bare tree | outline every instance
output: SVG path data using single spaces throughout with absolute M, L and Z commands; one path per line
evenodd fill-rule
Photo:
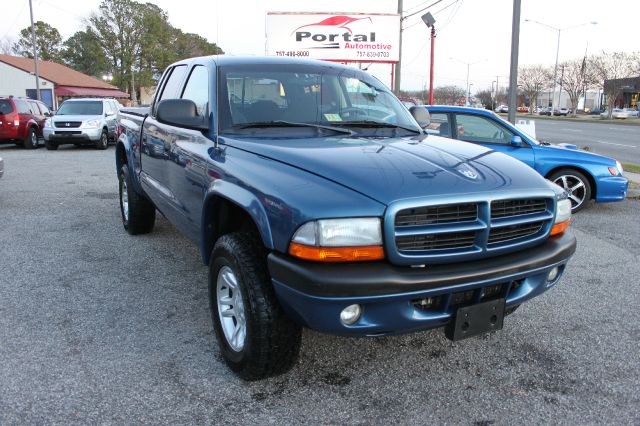
M 7 37 L 6 37 L 0 40 L 0 53 L 3 54 L 10 55 L 14 54 L 14 52 L 13 48 L 14 42 L 11 38 Z
M 623 79 L 633 76 L 633 60 L 632 55 L 625 52 L 603 52 L 591 58 L 593 65 L 596 78 L 603 83 L 603 89 L 608 101 L 608 118 L 611 119 L 615 102 L 626 83 Z
M 549 68 L 542 65 L 521 66 L 518 72 L 518 85 L 521 91 L 529 100 L 529 112 L 532 113 L 538 97 L 540 93 L 544 91 L 552 82 L 551 71 Z
M 453 85 L 447 86 L 442 86 L 434 88 L 434 100 L 436 104 L 445 105 L 451 105 L 455 104 L 462 98 L 466 96 L 466 92 L 463 88 Z
M 586 58 L 582 59 L 576 59 L 565 62 L 562 65 L 563 71 L 561 81 L 562 89 L 568 94 L 572 107 L 572 116 L 575 117 L 579 99 L 586 89 L 591 87 L 597 82 L 598 78 L 593 67 L 588 67 L 587 64 Z

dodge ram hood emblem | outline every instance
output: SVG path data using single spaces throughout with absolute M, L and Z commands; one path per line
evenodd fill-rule
M 466 164 L 461 164 L 456 170 L 464 176 L 470 179 L 474 179 L 474 180 L 478 178 L 478 175 L 476 171 Z

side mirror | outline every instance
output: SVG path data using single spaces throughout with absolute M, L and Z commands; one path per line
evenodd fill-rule
M 511 139 L 511 145 L 514 147 L 520 147 L 524 146 L 524 143 L 522 139 L 519 135 L 513 135 Z
M 412 106 L 409 110 L 410 112 L 421 128 L 426 128 L 430 123 L 430 114 L 428 110 L 423 106 Z
M 197 108 L 194 102 L 188 99 L 167 99 L 159 102 L 156 113 L 158 122 L 178 127 L 187 128 L 197 130 L 208 130 L 208 125 L 207 118 L 197 114 Z
M 51 117 L 53 114 L 50 112 L 45 112 L 44 115 L 46 117 Z

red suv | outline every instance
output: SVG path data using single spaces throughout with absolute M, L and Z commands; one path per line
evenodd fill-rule
M 45 104 L 39 101 L 22 98 L 4 98 L 0 97 L 0 143 L 10 142 L 22 145 L 26 148 L 32 149 L 38 147 L 38 138 L 42 136 L 42 130 L 46 119 L 51 116 L 51 112 Z

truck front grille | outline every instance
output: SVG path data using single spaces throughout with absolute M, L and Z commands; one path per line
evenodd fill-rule
M 79 128 L 83 122 L 79 121 L 54 121 L 54 123 L 55 127 L 60 128 Z
M 418 205 L 414 207 L 390 210 L 385 233 L 388 240 L 394 242 L 390 248 L 390 260 L 402 264 L 443 263 L 496 255 L 526 247 L 543 240 L 550 230 L 553 217 L 554 202 L 552 198 L 539 197 L 498 199 L 490 201 L 457 202 L 441 205 Z

